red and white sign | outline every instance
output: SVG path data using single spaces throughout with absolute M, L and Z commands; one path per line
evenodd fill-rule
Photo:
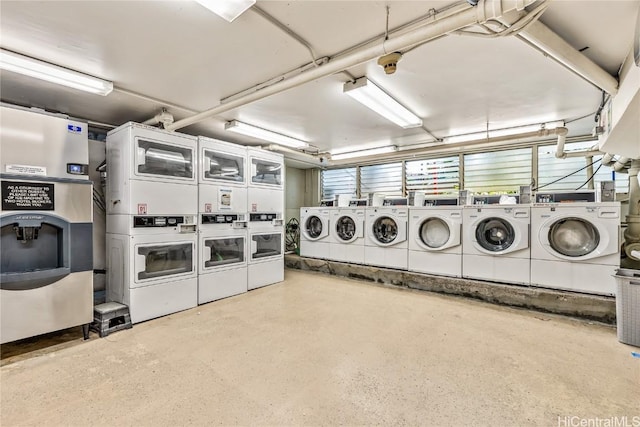
M 205 213 L 211 213 L 212 211 L 212 204 L 210 203 L 205 203 Z
M 251 211 L 253 212 L 257 212 L 257 203 L 252 203 Z
M 147 213 L 147 205 L 146 203 L 144 204 L 138 204 L 137 206 L 138 214 L 141 215 L 146 215 Z

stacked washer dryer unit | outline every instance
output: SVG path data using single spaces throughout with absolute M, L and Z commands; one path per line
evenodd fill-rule
M 596 294 L 615 295 L 616 284 L 614 276 L 620 264 L 620 202 L 595 202 L 595 194 L 591 192 L 576 192 L 572 193 L 538 193 L 532 211 L 531 285 Z
M 0 228 L 0 344 L 75 326 L 82 325 L 87 339 L 89 325 L 93 319 L 92 186 L 88 176 L 88 149 L 87 124 L 56 115 L 52 115 L 2 105 L 0 109 L 0 149 L 1 153 L 0 182 L 1 191 Z
M 197 306 L 197 243 L 196 236 L 198 187 L 197 182 L 197 138 L 134 123 L 127 123 L 107 133 L 107 299 L 129 305 L 132 323 L 136 323 Z
M 300 223 L 301 227 L 300 240 L 300 255 L 306 257 L 328 259 L 330 255 L 330 235 L 331 213 L 333 208 L 328 206 L 322 206 L 318 207 L 304 207 L 300 208 Z
M 358 264 L 364 264 L 364 239 L 365 213 L 367 201 L 362 199 L 356 200 L 349 200 L 349 198 L 344 198 L 339 201 L 339 206 L 332 209 L 330 218 L 329 251 L 328 259 L 342 262 Z
M 281 154 L 255 148 L 247 148 L 249 174 L 248 189 L 248 206 L 249 210 L 248 237 L 249 250 L 248 269 L 248 290 L 276 283 L 284 280 L 284 226 L 283 222 L 284 202 L 284 160 Z
M 383 206 L 371 206 L 366 209 L 365 231 L 364 263 L 368 265 L 400 269 L 406 270 L 408 266 L 408 244 L 407 240 L 408 222 L 408 198 L 400 198 L 396 199 L 388 198 L 383 201 Z
M 455 196 L 445 196 L 415 197 L 415 205 L 409 208 L 409 235 L 408 270 L 417 272 L 454 277 L 462 277 L 462 242 L 461 238 L 462 226 L 462 207 L 459 203 L 459 195 Z
M 530 228 L 530 205 L 520 204 L 499 204 L 500 196 L 474 196 L 472 205 L 464 206 L 463 211 L 463 235 L 462 276 L 467 278 L 524 285 L 529 285 L 530 279 L 530 246 L 529 242 Z
M 199 136 L 198 141 L 199 173 L 198 197 L 199 201 L 199 222 L 198 303 L 201 304 L 242 293 L 247 292 L 247 153 L 246 147 Z

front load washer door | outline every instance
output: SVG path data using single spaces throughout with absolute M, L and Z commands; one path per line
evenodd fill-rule
M 420 244 L 427 249 L 432 250 L 438 250 L 447 247 L 452 237 L 452 231 L 450 225 L 444 219 L 436 217 L 431 217 L 424 220 L 420 225 L 417 238 Z
M 549 245 L 552 250 L 564 256 L 572 258 L 579 258 L 584 257 L 594 252 L 598 247 L 600 243 L 600 234 L 595 226 L 590 222 L 584 219 L 575 217 L 567 217 L 556 221 L 549 227 L 548 236 Z
M 399 228 L 398 224 L 395 219 L 388 216 L 379 216 L 373 223 L 371 231 L 375 241 L 377 243 L 385 245 L 389 245 L 398 239 L 399 232 Z
M 513 244 L 515 240 L 515 232 L 513 227 L 510 222 L 505 219 L 497 217 L 490 217 L 479 222 L 475 230 L 475 235 L 477 243 L 485 250 L 490 253 L 498 253 L 509 249 Z
M 328 232 L 328 227 L 326 227 L 323 220 L 319 216 L 315 215 L 311 215 L 306 218 L 303 231 L 307 239 L 312 241 L 319 240 L 327 236 Z
M 354 241 L 358 237 L 358 232 L 357 225 L 355 221 L 352 217 L 347 215 L 342 215 L 344 216 L 339 217 L 336 223 L 335 229 L 337 238 L 340 242 L 345 243 L 349 243 Z

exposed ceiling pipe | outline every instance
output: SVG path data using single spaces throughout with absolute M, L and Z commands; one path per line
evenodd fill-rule
M 629 167 L 629 163 L 631 159 L 629 159 L 625 157 L 621 157 L 617 159 L 613 165 L 613 169 L 617 172 L 621 172 L 624 169 Z
M 176 130 L 241 106 L 263 99 L 267 97 L 350 68 L 377 58 L 387 52 L 398 51 L 471 25 L 481 24 L 491 19 L 497 19 L 507 12 L 524 9 L 528 5 L 533 4 L 537 0 L 481 0 L 477 6 L 463 9 L 441 16 L 435 15 L 432 22 L 404 34 L 389 39 L 377 45 L 356 50 L 349 54 L 332 60 L 324 65 L 317 67 L 258 91 L 222 104 L 190 117 L 177 121 L 166 128 L 169 130 Z
M 558 137 L 555 155 L 556 158 L 563 159 L 571 157 L 588 157 L 603 154 L 598 150 L 589 150 L 581 151 L 565 152 L 564 148 L 566 137 L 568 133 L 568 129 L 564 127 L 558 127 L 553 130 Z
M 617 94 L 619 84 L 618 80 L 592 61 L 586 56 L 577 50 L 544 24 L 537 19 L 529 24 L 516 35 L 535 47 L 587 81 L 611 95 Z M 519 18 L 517 14 L 516 17 L 503 17 L 499 21 L 509 25 L 513 24 Z
M 163 108 L 161 112 L 157 114 L 153 117 L 141 123 L 147 125 L 153 125 L 162 124 L 164 129 L 169 125 L 175 121 L 173 115 Z
M 329 165 L 327 159 L 319 155 L 314 155 L 306 153 L 286 147 L 276 144 L 269 144 L 271 145 L 262 146 L 263 149 L 271 151 L 279 152 L 284 154 L 286 158 L 303 162 L 319 167 L 324 167 Z
M 312 59 L 312 62 L 316 67 L 319 66 L 316 53 L 315 52 L 310 44 L 300 36 L 285 25 L 283 24 L 271 15 L 256 5 L 255 5 L 250 9 L 257 13 L 269 22 L 284 32 L 306 48 L 309 52 Z

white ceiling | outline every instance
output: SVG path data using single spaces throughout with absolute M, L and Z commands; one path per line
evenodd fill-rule
M 2 101 L 43 108 L 115 126 L 128 121 L 145 121 L 166 106 L 177 120 L 218 105 L 221 100 L 309 63 L 312 57 L 304 47 L 251 9 L 230 24 L 192 1 L 0 1 L 0 43 L 3 48 L 113 81 L 117 90 L 106 97 L 87 94 L 3 71 L 0 75 L 0 93 Z M 563 119 L 587 118 L 569 124 L 570 136 L 589 134 L 594 124 L 593 115 L 602 99 L 600 90 L 515 37 L 487 39 L 453 34 L 406 52 L 394 75 L 388 75 L 373 61 L 346 70 L 355 77 L 366 75 L 423 118 L 425 128 L 438 137 L 481 130 Z M 335 148 L 393 143 L 404 146 L 432 140 L 424 129 L 401 129 L 342 94 L 342 84 L 350 78 L 346 74 L 338 73 L 235 109 L 180 130 L 246 144 L 261 142 L 224 131 L 224 122 L 236 119 L 306 140 L 321 151 Z M 448 5 L 451 1 L 258 1 L 257 5 L 310 43 L 318 57 L 330 56 L 384 33 L 387 4 L 390 8 L 389 25 L 392 29 Z M 573 46 L 614 76 L 631 47 L 639 1 L 554 0 L 540 19 Z

